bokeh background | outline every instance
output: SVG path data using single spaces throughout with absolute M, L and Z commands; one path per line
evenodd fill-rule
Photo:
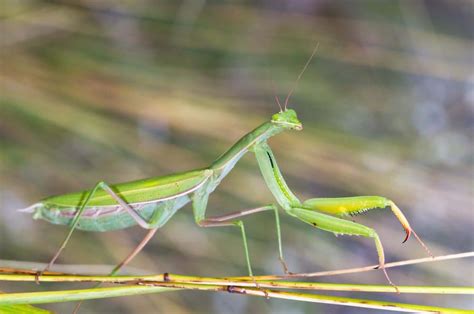
M 436 255 L 473 250 L 473 135 L 474 122 L 473 1 L 323 1 L 139 1 L 6 1 L 1 4 L 0 198 L 0 257 L 4 266 L 10 261 L 48 262 L 65 236 L 67 228 L 33 220 L 29 215 L 14 211 L 52 194 L 60 194 L 91 187 L 98 181 L 121 182 L 206 166 L 242 136 L 279 110 L 273 96 L 285 97 L 318 41 L 319 51 L 300 81 L 290 102 L 306 128 L 301 132 L 289 132 L 269 140 L 290 187 L 302 199 L 319 196 L 384 195 L 394 200 Z M 218 276 L 245 275 L 246 269 L 239 230 L 230 228 L 202 229 L 195 226 L 190 206 L 185 207 L 161 230 L 131 265 L 133 271 Z M 206 313 L 363 313 L 367 310 L 211 293 L 183 292 L 84 302 L 83 313 Z M 317 271 L 376 264 L 377 258 L 372 240 L 324 233 L 281 213 L 284 253 L 292 271 Z M 138 227 L 107 233 L 76 232 L 58 263 L 112 265 L 119 262 L 139 241 L 146 232 Z M 272 198 L 261 177 L 253 155 L 247 155 L 210 198 L 208 213 L 214 215 L 272 202 Z M 473 268 L 470 259 L 390 269 L 394 283 L 410 285 L 473 285 Z M 253 264 L 256 274 L 281 273 L 272 213 L 263 213 L 245 219 Z M 426 256 L 413 238 L 402 246 L 403 231 L 388 208 L 353 218 L 377 229 L 385 246 L 387 262 Z M 355 296 L 443 306 L 473 307 L 473 298 L 457 296 L 359 294 Z M 329 282 L 386 283 L 381 271 L 361 274 L 317 279 Z M 0 291 L 33 291 L 65 287 L 56 285 L 0 284 Z M 43 306 L 62 313 L 72 311 L 73 303 Z M 107 272 L 105 268 L 74 266 L 73 270 Z

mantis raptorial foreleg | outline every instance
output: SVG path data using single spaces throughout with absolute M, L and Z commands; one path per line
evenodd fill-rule
M 335 233 L 335 234 L 354 235 L 362 236 L 374 239 L 379 259 L 379 268 L 383 270 L 385 276 L 391 285 L 395 286 L 390 279 L 384 267 L 385 261 L 383 246 L 382 245 L 378 235 L 375 230 L 366 226 L 350 221 L 306 209 L 298 208 L 293 208 L 287 212 L 293 216 L 319 229 Z
M 319 198 L 309 199 L 303 202 L 303 208 L 328 213 L 339 217 L 352 216 L 365 213 L 367 211 L 372 209 L 389 207 L 404 229 L 406 233 L 406 236 L 402 243 L 407 241 L 411 234 L 413 234 L 417 240 L 430 256 L 433 256 L 431 252 L 428 248 L 412 228 L 407 219 L 402 212 L 394 202 L 384 197 L 378 196 L 357 196 L 355 197 L 327 198 Z
M 431 255 L 428 249 L 412 229 L 407 220 L 399 208 L 391 201 L 385 198 L 377 196 L 366 196 L 342 198 L 320 198 L 310 199 L 302 203 L 299 200 L 292 192 L 287 185 L 279 169 L 274 156 L 270 148 L 266 142 L 261 142 L 253 148 L 261 171 L 267 185 L 277 201 L 284 208 L 286 212 L 295 217 L 320 229 L 338 234 L 353 234 L 373 238 L 375 242 L 379 258 L 379 268 L 383 269 L 385 275 L 390 283 L 393 285 L 384 268 L 384 254 L 382 245 L 376 232 L 371 228 L 343 219 L 318 212 L 319 211 L 338 216 L 359 214 L 373 208 L 390 206 L 393 212 L 404 228 L 407 235 L 405 242 L 412 232 L 427 252 Z

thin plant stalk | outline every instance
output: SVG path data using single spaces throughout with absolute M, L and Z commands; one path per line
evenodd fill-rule
M 292 278 L 314 277 L 331 276 L 338 275 L 355 273 L 359 273 L 379 269 L 379 264 L 361 267 L 344 269 L 329 271 L 316 272 L 308 273 L 296 273 L 284 275 L 253 276 L 253 280 L 276 280 Z M 468 252 L 455 254 L 415 259 L 401 261 L 388 263 L 384 264 L 384 268 L 389 268 L 423 263 L 447 260 L 471 257 L 474 257 L 474 251 Z M 247 279 L 250 277 L 230 277 L 233 279 Z
M 191 284 L 180 283 L 170 287 L 166 287 L 154 285 L 138 285 L 74 290 L 58 291 L 15 293 L 0 295 L 0 305 L 23 304 L 37 304 L 74 301 L 144 294 L 157 293 L 181 290 L 185 289 L 190 290 L 217 291 L 270 298 L 274 298 L 298 301 L 359 307 L 366 308 L 395 311 L 431 313 L 435 312 L 450 313 L 472 313 L 472 311 L 458 309 L 403 303 L 332 296 L 320 295 L 295 292 L 291 292 L 252 288 L 237 287 L 233 286 L 213 285 Z
M 0 281 L 34 282 L 32 281 L 61 283 L 68 282 L 91 282 L 117 284 L 134 284 L 151 285 L 158 284 L 164 286 L 180 284 L 220 285 L 244 287 L 255 287 L 255 282 L 244 280 L 237 280 L 221 278 L 188 276 L 173 274 L 167 274 L 136 276 L 95 276 L 73 275 L 43 275 L 39 278 L 33 275 L 19 274 L 0 274 Z M 305 282 L 279 281 L 259 280 L 257 282 L 260 288 L 292 289 L 311 290 L 338 291 L 367 292 L 374 292 L 391 293 L 395 292 L 393 286 L 387 285 L 353 284 Z M 424 294 L 474 294 L 474 287 L 440 286 L 397 286 L 400 293 Z

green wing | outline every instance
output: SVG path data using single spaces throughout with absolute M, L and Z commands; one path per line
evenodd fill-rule
M 191 190 L 196 187 L 210 176 L 210 170 L 206 169 L 197 170 L 160 177 L 155 177 L 113 185 L 111 187 L 120 197 L 130 204 L 157 201 L 178 195 Z M 66 194 L 50 197 L 42 200 L 41 202 L 48 207 L 77 207 L 82 203 L 90 192 L 89 190 L 79 192 Z M 99 189 L 88 203 L 88 207 L 99 206 L 117 205 L 117 203 L 108 193 L 103 190 Z

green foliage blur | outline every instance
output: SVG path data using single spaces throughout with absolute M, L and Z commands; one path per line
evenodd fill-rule
M 249 130 L 270 118 L 279 109 L 273 97 L 285 98 L 317 41 L 320 47 L 289 101 L 304 125 L 304 131 L 283 134 L 269 141 L 291 188 L 302 199 L 321 196 L 383 195 L 397 202 L 417 232 L 436 255 L 473 250 L 473 152 L 474 107 L 473 2 L 468 0 L 332 1 L 318 0 L 238 2 L 224 1 L 6 1 L 1 4 L 0 136 L 0 266 L 12 261 L 48 262 L 67 233 L 67 228 L 33 220 L 29 215 L 16 212 L 46 196 L 90 188 L 101 179 L 113 183 L 205 167 Z M 182 209 L 155 237 L 131 265 L 131 272 L 160 273 L 164 272 L 208 276 L 246 275 L 246 267 L 239 230 L 231 228 L 200 229 L 194 223 L 190 206 Z M 367 310 L 211 293 L 181 292 L 83 302 L 82 313 L 363 313 Z M 317 271 L 376 264 L 378 256 L 370 239 L 329 234 L 281 214 L 284 252 L 291 271 Z M 60 259 L 59 264 L 118 264 L 141 239 L 146 231 L 138 227 L 107 233 L 76 232 Z M 251 153 L 247 155 L 211 196 L 207 215 L 216 215 L 273 202 Z M 395 283 L 407 285 L 474 285 L 472 261 L 462 260 L 388 270 Z M 245 219 L 252 261 L 256 274 L 281 273 L 273 214 L 263 213 Z M 385 246 L 387 262 L 426 256 L 413 238 L 403 245 L 404 232 L 389 210 L 378 209 L 352 219 L 376 228 Z M 433 305 L 472 308 L 472 298 L 451 296 L 366 294 L 357 296 Z M 325 282 L 386 283 L 381 271 L 361 274 L 317 279 Z M 0 284 L 0 290 L 12 292 L 63 288 L 56 285 Z M 74 303 L 41 306 L 64 314 L 72 311 Z M 107 273 L 108 268 L 75 266 L 66 270 Z

